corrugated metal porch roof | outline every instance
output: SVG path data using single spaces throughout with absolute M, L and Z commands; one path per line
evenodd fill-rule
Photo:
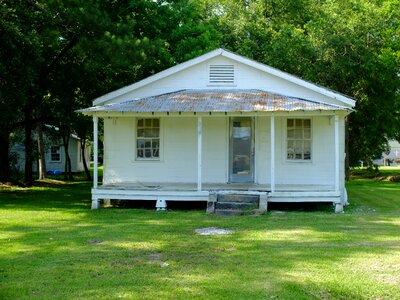
M 352 109 L 346 107 L 323 103 L 294 97 L 286 96 L 265 91 L 252 89 L 248 90 L 181 90 L 176 92 L 164 94 L 132 100 L 101 106 L 96 106 L 78 111 L 87 114 L 91 114 L 97 112 L 273 112 L 278 111 L 282 112 L 299 111 L 332 111 L 337 110 L 352 111 Z

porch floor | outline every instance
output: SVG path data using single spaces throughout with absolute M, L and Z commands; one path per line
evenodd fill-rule
M 104 184 L 98 187 L 99 189 L 112 190 L 126 190 L 149 191 L 197 191 L 197 183 L 172 183 L 138 182 L 119 182 L 121 183 Z M 242 183 L 202 183 L 202 191 L 216 192 L 219 191 L 239 191 L 262 192 L 270 192 L 271 190 L 270 184 Z M 319 192 L 334 191 L 334 185 L 314 185 L 292 184 L 275 184 L 275 192 L 297 192 L 308 191 Z

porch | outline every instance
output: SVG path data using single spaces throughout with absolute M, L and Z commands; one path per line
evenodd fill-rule
M 94 129 L 94 183 L 92 191 L 92 209 L 98 208 L 99 199 L 157 200 L 157 208 L 166 208 L 166 201 L 206 201 L 214 204 L 220 194 L 256 195 L 265 206 L 269 202 L 330 202 L 343 205 L 345 199 L 341 177 L 341 130 L 346 108 L 333 105 L 322 104 L 302 99 L 272 94 L 257 90 L 240 91 L 216 90 L 196 91 L 185 90 L 153 97 L 90 108 L 84 112 L 93 115 Z M 98 186 L 98 118 L 104 118 L 106 163 L 103 185 Z M 170 179 L 172 183 L 163 183 Z
M 212 212 L 216 203 L 220 195 L 257 196 L 260 210 L 267 210 L 268 202 L 331 202 L 337 206 L 341 204 L 340 192 L 335 190 L 335 186 L 325 185 L 306 185 L 284 184 L 275 184 L 275 191 L 271 191 L 271 184 L 242 183 L 202 183 L 202 190 L 199 191 L 197 183 L 170 183 L 148 182 L 120 182 L 122 183 L 105 184 L 92 189 L 92 209 L 99 209 L 99 200 L 104 199 L 105 201 L 116 200 L 151 200 L 156 201 L 156 208 L 164 211 L 167 207 L 167 201 L 207 201 L 207 211 Z

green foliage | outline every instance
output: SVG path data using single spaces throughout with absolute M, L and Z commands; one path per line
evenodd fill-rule
M 156 1 L 142 0 L 87 0 L 20 1 L 2 1 L 0 8 L 0 108 L 3 114 L 0 124 L 0 136 L 7 136 L 17 126 L 26 121 L 23 111 L 26 106 L 33 113 L 32 119 L 48 116 L 43 121 L 54 124 L 55 120 L 69 131 L 78 131 L 77 126 L 89 126 L 89 122 L 80 123 L 73 110 L 91 105 L 92 99 L 216 48 L 223 47 L 301 77 L 344 93 L 357 99 L 356 112 L 350 116 L 349 124 L 350 158 L 354 166 L 361 160 L 369 162 L 384 150 L 387 139 L 398 137 L 400 132 L 399 109 L 400 21 L 400 3 L 396 0 L 375 1 L 359 0 L 322 1 L 304 0 L 235 1 L 229 0 L 163 0 Z

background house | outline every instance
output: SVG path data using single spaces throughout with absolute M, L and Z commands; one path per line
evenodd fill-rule
M 389 143 L 390 151 L 391 152 L 387 153 L 384 152 L 380 158 L 374 160 L 373 162 L 375 165 L 382 166 L 399 166 L 400 164 L 400 144 L 398 141 L 394 140 L 390 140 Z
M 46 125 L 47 130 L 44 134 L 46 154 L 46 170 L 49 171 L 59 170 L 64 172 L 66 158 L 63 144 L 61 139 L 53 132 L 49 132 L 49 129 L 53 131 L 59 131 L 55 126 Z M 69 142 L 69 154 L 71 161 L 71 172 L 80 172 L 84 171 L 83 158 L 81 152 L 80 138 L 74 134 L 71 134 Z M 24 172 L 25 166 L 25 148 L 23 142 L 16 142 L 10 149 L 10 153 L 14 160 L 14 168 L 20 173 Z M 88 165 L 90 164 L 91 152 L 91 146 L 87 144 L 85 151 L 85 158 Z M 38 172 L 38 164 L 35 159 L 33 166 L 33 171 Z M 34 143 L 35 146 L 38 143 Z

